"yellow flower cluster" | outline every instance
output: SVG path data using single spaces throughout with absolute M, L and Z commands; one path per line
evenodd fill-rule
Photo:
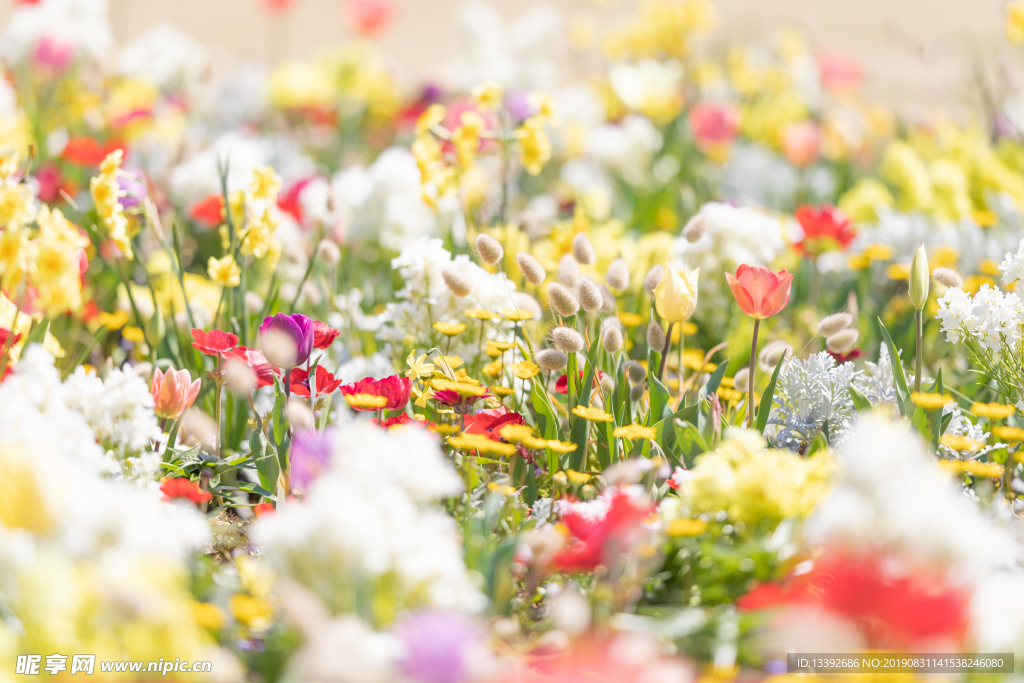
M 806 459 L 790 451 L 766 448 L 763 440 L 754 432 L 737 430 L 730 433 L 717 449 L 698 457 L 692 475 L 679 492 L 683 504 L 695 515 L 725 511 L 732 522 L 753 526 L 764 521 L 775 523 L 789 517 L 801 518 L 809 514 L 828 491 L 837 466 L 831 451 L 820 451 Z
M 643 4 L 638 16 L 605 37 L 603 47 L 608 56 L 619 59 L 682 58 L 689 54 L 690 38 L 695 34 L 706 33 L 713 28 L 716 17 L 711 3 L 706 0 L 655 0 Z
M 133 256 L 129 218 L 125 215 L 123 206 L 119 200 L 125 194 L 119 187 L 117 180 L 123 158 L 123 151 L 119 149 L 113 151 L 101 162 L 99 174 L 90 180 L 90 189 L 97 213 L 113 243 L 126 259 L 132 260 Z

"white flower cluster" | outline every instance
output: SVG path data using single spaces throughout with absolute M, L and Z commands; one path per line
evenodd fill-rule
M 314 592 L 335 612 L 348 611 L 359 581 L 378 581 L 383 590 L 391 586 L 396 600 L 405 605 L 420 603 L 449 609 L 478 610 L 486 601 L 476 588 L 463 562 L 459 532 L 450 516 L 433 506 L 433 500 L 461 492 L 461 480 L 443 459 L 436 437 L 415 427 L 386 432 L 363 421 L 338 427 L 332 438 L 330 468 L 313 483 L 304 502 L 286 505 L 277 514 L 259 520 L 253 528 L 253 538 L 266 552 L 270 561 L 280 574 L 301 583 Z
M 704 223 L 704 231 L 700 238 L 691 244 L 683 237 L 676 239 L 674 251 L 687 269 L 700 267 L 703 273 L 714 276 L 704 278 L 700 284 L 700 303 L 696 314 L 700 322 L 718 317 L 728 306 L 732 299 L 721 272 L 734 272 L 739 265 L 764 266 L 770 265 L 786 247 L 784 222 L 778 217 L 761 211 L 710 201 L 701 208 L 700 215 Z
M 80 366 L 65 381 L 65 402 L 68 408 L 82 416 L 89 425 L 100 444 L 123 457 L 128 454 L 136 454 L 147 448 L 151 442 L 160 438 L 161 434 L 153 409 L 154 401 L 145 380 L 132 369 L 112 368 L 104 379 L 87 372 L 84 367 Z
M 1024 321 L 1024 307 L 1019 296 L 1014 293 L 1007 293 L 984 284 L 973 297 L 959 288 L 950 287 L 938 301 L 939 309 L 935 317 L 941 321 L 941 328 L 949 342 L 958 343 L 965 338 L 976 343 L 983 349 L 998 353 L 1005 348 L 1015 349 L 1022 337 L 1021 325 Z
M 42 0 L 35 3 L 17 3 L 8 15 L 4 31 L 0 39 L 0 52 L 5 60 L 11 65 L 28 56 L 37 49 L 41 41 L 49 41 L 55 50 L 70 48 L 77 54 L 95 60 L 101 59 L 114 47 L 114 35 L 108 20 L 108 0 Z
M 846 432 L 854 413 L 849 388 L 861 375 L 852 363 L 844 363 L 837 366 L 834 359 L 825 351 L 803 360 L 790 359 L 780 374 L 775 397 L 776 406 L 772 409 L 769 423 L 780 426 L 773 440 L 782 447 L 798 450 L 810 442 L 819 430 L 827 430 L 829 442 L 834 445 L 840 443 Z
M 977 646 L 1019 647 L 1024 639 L 1024 620 L 1005 603 L 1008 598 L 1018 606 L 1024 599 L 1024 572 L 1020 569 L 1021 553 L 1019 545 L 972 501 L 960 495 L 947 473 L 940 469 L 919 438 L 908 427 L 876 416 L 860 417 L 839 452 L 843 459 L 843 480 L 819 506 L 810 520 L 808 529 L 812 542 L 876 549 L 891 554 L 914 565 L 945 569 L 953 579 L 973 591 L 972 622 Z M 992 591 L 993 586 L 1000 586 L 1002 599 Z
M 725 197 L 740 204 L 772 208 L 781 211 L 791 209 L 801 188 L 806 192 L 806 202 L 819 204 L 835 193 L 836 178 L 826 165 L 820 164 L 809 167 L 803 174 L 783 157 L 758 144 L 737 142 L 722 170 L 722 184 Z
M 437 345 L 441 342 L 440 335 L 431 328 L 434 321 L 466 321 L 465 309 L 482 308 L 499 314 L 505 308 L 516 308 L 513 296 L 516 286 L 500 273 L 492 274 L 473 262 L 468 255 L 460 254 L 453 259 L 451 253 L 444 248 L 441 239 L 422 237 L 405 248 L 391 264 L 404 280 L 404 286 L 396 295 L 397 302 L 388 303 L 386 309 L 381 315 L 383 325 L 378 337 L 395 345 L 395 364 L 400 366 L 404 360 L 404 348 L 407 342 L 413 343 L 427 339 L 434 339 Z M 442 273 L 446 267 L 456 268 L 472 286 L 468 297 L 456 297 L 445 283 Z M 453 339 L 451 352 L 465 357 L 476 353 L 477 340 L 464 334 Z M 497 326 L 492 323 L 487 326 L 489 339 L 497 334 Z
M 1008 285 L 1016 281 L 1024 280 L 1024 238 L 1019 244 L 1017 254 L 1006 252 L 1003 262 L 1000 263 L 999 270 L 1003 273 L 1002 280 L 1004 285 Z

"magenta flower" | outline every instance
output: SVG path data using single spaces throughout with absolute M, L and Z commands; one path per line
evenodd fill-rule
M 483 647 L 484 639 L 480 626 L 470 618 L 456 613 L 429 610 L 418 612 L 408 616 L 396 624 L 393 633 L 402 642 L 404 654 L 400 664 L 403 673 L 412 681 L 419 683 L 463 683 L 471 678 L 475 651 Z
M 309 486 L 320 474 L 323 470 L 327 469 L 330 458 L 330 442 L 327 434 L 321 434 L 314 431 L 296 431 L 293 441 L 290 455 L 291 459 L 291 476 L 293 489 L 304 493 L 308 491 Z
M 266 318 L 260 327 L 261 346 L 264 354 L 272 365 L 288 368 L 303 364 L 308 360 L 312 351 L 315 337 L 313 321 L 303 314 L 289 314 L 280 313 Z

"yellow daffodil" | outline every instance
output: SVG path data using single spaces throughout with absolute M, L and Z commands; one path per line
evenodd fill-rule
M 997 403 L 984 403 L 974 402 L 971 407 L 971 412 L 977 416 L 984 417 L 991 419 L 1004 419 L 1014 414 L 1016 409 L 1013 405 L 1009 405 Z
M 954 400 L 951 395 L 945 394 L 917 392 L 912 392 L 911 397 L 914 404 L 929 410 L 933 410 L 940 409 L 947 404 Z
M 657 434 L 655 428 L 642 426 L 634 423 L 626 426 L 618 427 L 613 430 L 613 437 L 626 438 L 632 440 L 646 439 L 651 440 L 655 439 Z
M 671 521 L 668 525 L 666 530 L 669 535 L 675 537 L 686 537 L 695 536 L 703 533 L 707 530 L 708 526 L 707 522 L 697 519 L 685 519 L 679 518 Z
M 281 179 L 272 167 L 266 166 L 267 167 L 253 169 L 253 173 L 249 188 L 253 198 L 257 200 L 276 201 L 277 197 L 282 185 Z
M 501 85 L 492 81 L 490 81 L 474 88 L 471 93 L 473 99 L 476 104 L 482 108 L 493 110 L 497 110 L 501 107 L 504 94 L 504 90 Z
M 465 331 L 466 327 L 465 323 L 447 322 L 438 321 L 433 324 L 433 328 L 438 332 L 449 337 L 453 337 Z
M 589 421 L 600 422 L 610 422 L 614 419 L 611 414 L 599 408 L 593 407 L 576 406 L 572 411 L 573 414 Z
M 678 272 L 666 262 L 662 279 L 655 289 L 655 307 L 659 315 L 670 323 L 677 323 L 689 319 L 694 313 L 698 297 L 698 286 L 699 268 L 689 272 L 684 271 Z
M 414 380 L 423 377 L 431 376 L 434 371 L 434 364 L 426 362 L 427 354 L 422 354 L 417 358 L 414 351 L 409 354 L 407 359 L 407 363 L 410 369 L 406 372 L 406 376 Z
M 208 275 L 212 281 L 224 287 L 229 288 L 237 287 L 240 283 L 241 268 L 230 253 L 219 260 L 210 256 L 208 263 Z

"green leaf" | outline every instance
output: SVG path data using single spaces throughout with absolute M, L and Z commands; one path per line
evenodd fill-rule
M 728 367 L 728 359 L 726 359 L 718 365 L 716 369 L 711 375 L 704 388 L 705 389 L 704 394 L 706 395 L 715 392 L 720 385 L 722 378 L 723 378 Z
M 42 344 L 49 329 L 50 323 L 49 318 L 44 318 L 34 325 L 31 329 L 25 343 L 25 348 L 34 343 L 38 343 Z
M 850 395 L 851 400 L 858 411 L 868 411 L 872 410 L 872 405 L 865 395 L 855 387 L 851 385 L 848 390 Z
M 767 387 L 762 395 L 760 403 L 757 410 L 755 426 L 758 432 L 763 434 L 768 422 L 769 417 L 774 398 L 777 382 L 781 369 L 787 354 L 782 354 L 774 370 Z
M 879 317 L 878 321 L 884 341 L 888 349 L 893 373 L 896 393 L 897 403 L 901 416 L 905 417 L 909 416 L 911 403 L 910 396 L 906 379 L 899 355 L 890 335 Z
M 649 374 L 649 388 L 650 410 L 645 421 L 647 426 L 653 426 L 653 424 L 663 419 L 666 415 L 670 398 L 670 392 L 655 374 Z
M 269 448 L 263 435 L 259 432 L 254 432 L 250 438 L 250 451 L 255 461 L 255 465 L 262 487 L 268 491 L 276 491 L 280 470 L 280 465 L 275 453 Z
M 570 440 L 577 445 L 577 449 L 569 454 L 569 468 L 582 472 L 585 471 L 587 445 L 589 433 L 589 421 L 579 417 L 573 416 L 570 431 Z M 596 362 L 602 347 L 599 342 L 595 342 L 587 353 L 587 372 L 577 406 L 589 407 L 593 384 L 596 373 Z

